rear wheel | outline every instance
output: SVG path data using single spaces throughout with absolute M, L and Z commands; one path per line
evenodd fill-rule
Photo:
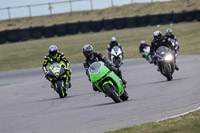
M 58 81 L 56 82 L 57 86 L 57 91 L 60 97 L 61 98 L 67 97 L 65 96 L 67 95 L 65 90 L 62 86 L 61 81 Z
M 126 91 L 125 89 L 124 92 L 120 97 L 122 101 L 124 101 L 128 100 L 129 97 L 127 92 Z
M 105 84 L 104 87 L 106 92 L 109 97 L 113 99 L 113 101 L 115 101 L 117 103 L 121 102 L 120 98 L 117 93 L 117 92 L 114 88 L 114 87 L 109 84 Z
M 168 65 L 169 64 L 164 64 L 164 70 L 165 76 L 166 76 L 168 81 L 172 80 L 173 76 L 172 78 L 172 75 L 170 71 L 170 69 Z

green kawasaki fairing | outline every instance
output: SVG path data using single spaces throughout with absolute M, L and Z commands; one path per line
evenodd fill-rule
M 116 90 L 118 96 L 121 96 L 124 92 L 124 90 L 123 85 L 121 80 L 114 72 L 110 70 L 105 66 L 103 62 L 99 61 L 98 62 L 94 62 L 94 63 L 90 65 L 89 69 L 89 73 L 92 84 L 93 82 L 99 90 L 107 95 L 106 89 L 105 89 L 104 85 L 106 84 L 110 84 L 111 86 L 115 86 Z

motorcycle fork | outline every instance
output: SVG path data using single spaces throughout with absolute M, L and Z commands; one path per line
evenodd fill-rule
M 163 72 L 164 68 L 164 62 L 157 62 L 158 67 L 161 73 L 164 74 Z
M 50 78 L 49 79 L 49 80 L 53 88 L 55 88 L 55 80 L 54 80 Z

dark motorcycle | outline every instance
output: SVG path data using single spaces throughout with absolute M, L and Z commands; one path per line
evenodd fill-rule
M 160 47 L 156 50 L 156 54 L 152 57 L 157 60 L 156 61 L 156 62 L 158 66 L 158 69 L 162 75 L 164 75 L 167 79 L 169 81 L 173 79 L 173 76 L 172 76 L 174 72 L 175 68 L 175 61 L 174 54 L 168 47 L 162 46 Z

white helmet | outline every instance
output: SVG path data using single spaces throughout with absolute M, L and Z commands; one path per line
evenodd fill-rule
M 116 42 L 117 40 L 117 38 L 116 37 L 112 37 L 111 40 L 111 42 Z

